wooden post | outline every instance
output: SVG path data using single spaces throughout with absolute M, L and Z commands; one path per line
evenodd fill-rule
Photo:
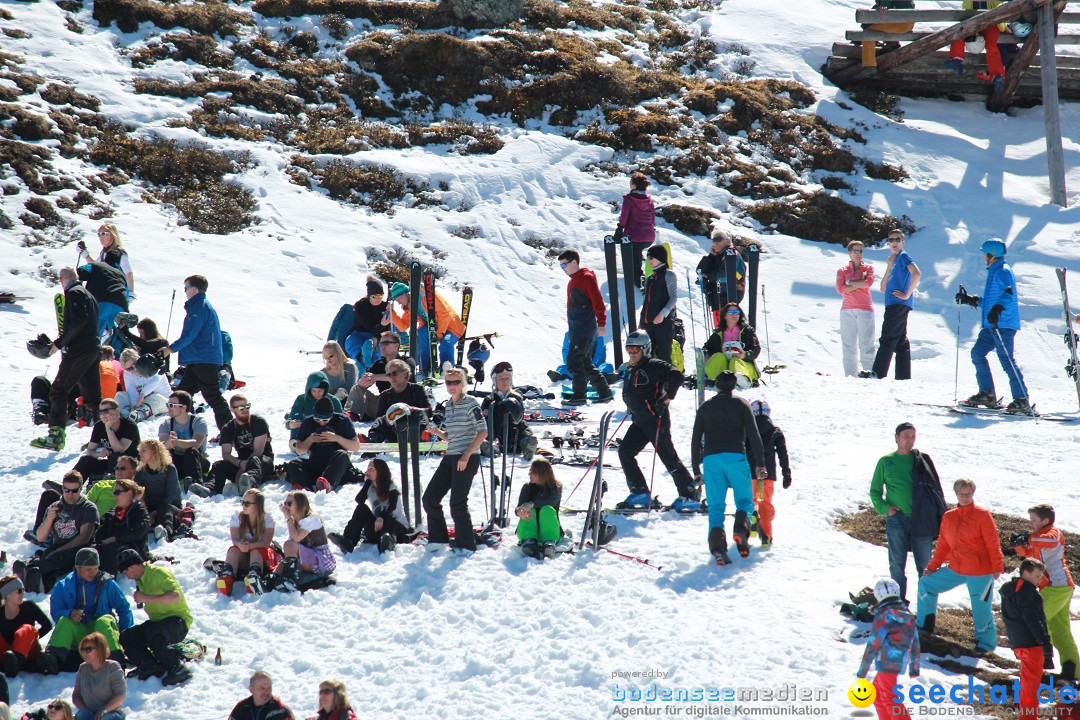
M 1040 39 L 1041 53 L 1040 57 L 1042 89 L 1042 99 L 1046 132 L 1046 139 L 1051 202 L 1065 208 L 1067 204 L 1059 102 L 1058 94 L 1055 31 L 1054 26 L 1055 12 L 1052 4 L 1046 4 L 1038 9 L 1038 32 Z

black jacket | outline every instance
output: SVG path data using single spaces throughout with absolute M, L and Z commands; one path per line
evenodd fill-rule
M 752 327 L 743 320 L 739 323 L 741 327 L 739 339 L 742 342 L 746 360 L 754 364 L 760 352 L 761 348 L 756 333 Z M 719 352 L 723 352 L 723 328 L 713 332 L 702 348 L 707 357 Z
M 483 399 L 481 409 L 486 418 L 491 412 L 493 433 L 489 441 L 498 441 L 501 445 L 503 434 L 502 414 L 497 411 L 496 406 L 502 398 L 494 391 Z M 523 418 L 522 421 L 510 426 L 508 448 L 517 448 L 521 437 L 533 434 L 531 430 Z M 507 397 L 515 397 L 524 404 L 522 396 L 515 391 L 511 390 Z
M 518 506 L 531 501 L 535 509 L 545 506 L 550 506 L 558 510 L 561 502 L 562 491 L 561 486 L 552 491 L 548 491 L 545 486 L 538 485 L 531 482 L 526 482 L 522 487 L 519 494 Z
M 387 311 L 388 303 L 384 301 L 378 305 L 372 305 L 367 298 L 363 298 L 354 304 L 354 319 L 353 330 L 373 334 L 377 339 L 381 332 L 394 329 L 389 325 L 384 326 L 380 323 Z
M 249 696 L 234 707 L 229 716 L 229 720 L 293 720 L 294 716 L 289 707 L 275 696 L 266 704 L 256 708 L 253 697 Z
M 759 415 L 754 418 L 762 442 L 764 453 L 764 466 L 768 471 L 768 478 L 776 481 L 777 477 L 776 467 L 778 458 L 784 480 L 791 479 L 791 472 L 785 437 L 782 431 L 774 425 L 769 417 L 764 415 Z M 751 456 L 752 449 L 748 440 L 746 446 L 747 457 Z
M 77 269 L 78 276 L 85 284 L 87 291 L 99 302 L 109 302 L 119 306 L 125 311 L 128 309 L 128 289 L 127 280 L 122 270 L 102 262 L 92 262 Z
M 1045 616 L 1042 598 L 1036 587 L 1019 577 L 1008 582 L 998 590 L 1001 598 L 1001 614 L 1011 648 L 1041 647 L 1048 651 L 1052 647 Z
M 930 456 L 914 449 L 912 501 L 911 533 L 912 537 L 928 537 L 937 538 L 943 515 L 947 509 L 938 474 Z
M 651 426 L 654 433 L 658 418 L 658 414 L 664 407 L 660 400 L 664 398 L 674 398 L 683 381 L 683 375 L 672 365 L 658 358 L 648 357 L 634 364 L 627 364 L 623 383 L 622 398 L 635 423 Z
M 95 535 L 95 542 L 100 544 L 102 540 L 112 537 L 119 543 L 135 549 L 145 558 L 149 554 L 147 540 L 150 527 L 149 513 L 144 503 L 140 500 L 134 502 L 130 507 L 122 520 L 117 519 L 116 507 L 112 508 L 101 517 L 101 523 Z
M 76 281 L 64 291 L 65 305 L 63 315 L 64 333 L 53 343 L 61 349 L 86 350 L 100 347 L 98 332 L 98 303 L 82 284 Z
M 695 475 L 699 474 L 702 458 L 707 455 L 722 453 L 745 453 L 752 467 L 762 467 L 764 451 L 758 428 L 748 402 L 744 398 L 719 393 L 701 405 L 696 414 L 691 441 L 691 460 Z

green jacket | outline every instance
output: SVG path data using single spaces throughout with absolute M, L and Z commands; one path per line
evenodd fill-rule
M 894 452 L 882 457 L 877 463 L 870 488 L 870 497 L 876 511 L 883 516 L 887 516 L 889 506 L 895 506 L 905 515 L 910 517 L 912 513 L 914 454 L 902 455 Z
M 152 595 L 160 595 L 173 592 L 179 593 L 180 601 L 173 603 L 146 603 L 144 609 L 150 620 L 155 621 L 162 620 L 170 617 L 179 616 L 184 620 L 186 626 L 190 627 L 193 619 L 189 611 L 182 591 L 174 575 L 169 570 L 147 563 L 142 577 L 137 583 L 138 590 L 144 593 Z

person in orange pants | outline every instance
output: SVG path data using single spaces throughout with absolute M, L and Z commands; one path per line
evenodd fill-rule
M 792 482 L 792 477 L 784 433 L 771 421 L 771 408 L 765 400 L 755 400 L 750 404 L 764 448 L 764 462 L 769 475 L 763 479 L 753 478 L 753 491 L 757 529 L 762 548 L 767 549 L 771 547 L 773 536 L 772 522 L 775 516 L 775 509 L 772 501 L 775 482 L 777 478 L 776 466 L 778 458 L 783 479 L 783 488 L 788 489 Z
M 1011 580 L 1000 589 L 1002 618 L 1010 646 L 1021 663 L 1020 674 L 1020 695 L 1018 699 L 1018 718 L 1036 718 L 1039 705 L 1038 691 L 1044 669 L 1053 669 L 1053 650 L 1043 607 L 1043 601 L 1038 589 L 1045 572 L 1043 562 L 1027 557 L 1020 564 L 1019 577 Z
M 978 74 L 977 78 L 993 83 L 994 90 L 998 91 L 1003 87 L 1004 79 L 1006 72 L 997 43 L 1001 32 L 1006 27 L 1002 24 L 996 24 L 983 29 L 980 34 L 985 42 L 985 52 L 988 72 Z M 966 40 L 962 39 L 954 42 L 950 45 L 950 56 L 944 66 L 959 75 L 963 75 Z M 961 7 L 966 10 L 990 10 L 1005 3 L 1001 1 L 964 1 Z
M 892 689 L 897 683 L 897 677 L 907 667 L 911 678 L 919 676 L 920 652 L 919 636 L 915 624 L 915 619 L 901 595 L 898 582 L 888 578 L 877 581 L 874 590 L 875 602 L 873 630 L 864 650 L 864 655 L 857 673 L 858 678 L 865 678 L 873 661 L 875 665 L 876 674 L 873 682 L 876 692 L 874 704 L 879 720 L 889 720 L 910 714 L 905 706 L 894 701 Z
M 21 671 L 28 660 L 34 660 L 41 652 L 39 638 L 52 630 L 52 622 L 36 603 L 24 603 L 24 588 L 21 579 L 13 574 L 0 579 L 0 596 L 3 600 L 0 609 L 0 666 L 7 677 L 14 677 Z

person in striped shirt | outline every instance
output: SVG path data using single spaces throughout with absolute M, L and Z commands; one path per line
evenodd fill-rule
M 1074 591 L 1074 582 L 1066 564 L 1065 537 L 1054 525 L 1056 517 L 1054 508 L 1048 504 L 1039 504 L 1028 509 L 1031 532 L 1012 535 L 1011 544 L 1019 555 L 1039 560 L 1045 565 L 1045 572 L 1040 588 L 1052 644 L 1058 651 L 1060 658 L 1062 679 L 1075 680 L 1077 664 L 1080 660 L 1080 655 L 1070 627 L 1070 606 Z

